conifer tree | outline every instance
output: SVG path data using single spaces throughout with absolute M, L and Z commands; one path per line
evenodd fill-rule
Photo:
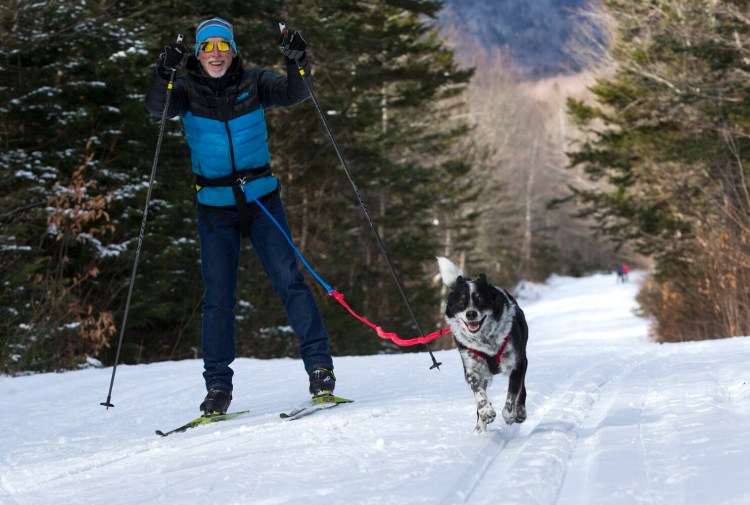
M 142 46 L 135 38 L 139 31 L 126 17 L 135 10 L 107 3 L 65 2 L 4 2 L 0 20 L 5 36 L 0 75 L 2 155 L 0 159 L 0 198 L 2 229 L 0 236 L 3 273 L 0 295 L 3 314 L 0 331 L 6 339 L 0 351 L 4 371 L 67 368 L 102 353 L 117 328 L 111 304 L 117 297 L 119 286 L 108 282 L 117 276 L 117 266 L 105 265 L 119 253 L 114 240 L 119 228 L 112 215 L 117 201 L 128 199 L 134 187 L 127 179 L 127 171 L 137 167 L 144 123 L 134 111 L 142 107 L 129 84 Z
M 429 281 L 436 273 L 434 256 L 443 253 L 440 240 L 444 232 L 433 224 L 437 213 L 450 204 L 457 204 L 461 177 L 469 168 L 467 160 L 449 150 L 467 129 L 448 120 L 460 103 L 457 98 L 472 73 L 458 70 L 450 51 L 443 47 L 434 17 L 442 3 L 430 1 L 418 2 L 371 1 L 367 2 L 311 2 L 292 12 L 287 23 L 305 28 L 303 32 L 309 39 L 315 91 L 367 208 L 423 330 L 432 328 L 439 317 L 439 292 Z M 405 336 L 418 336 L 418 330 L 404 302 L 350 184 L 311 105 L 279 116 L 276 131 L 297 131 L 296 137 L 277 136 L 275 159 L 292 179 L 286 194 L 292 211 L 302 212 L 291 220 L 303 247 L 338 291 L 343 292 L 356 310 L 389 330 Z M 336 304 L 326 301 L 323 308 L 335 347 L 373 353 L 384 346 L 369 328 L 356 322 Z
M 612 79 L 602 79 L 592 89 L 599 103 L 595 105 L 571 101 L 570 112 L 592 135 L 572 157 L 573 165 L 582 167 L 591 179 L 608 182 L 606 189 L 576 190 L 588 213 L 597 218 L 599 230 L 619 240 L 634 242 L 642 253 L 652 255 L 657 267 L 654 286 L 642 294 L 646 310 L 657 318 L 656 334 L 667 340 L 715 338 L 749 332 L 750 250 L 747 238 L 750 231 L 750 202 L 747 178 L 748 70 L 746 41 L 750 30 L 745 2 L 688 0 L 656 2 L 628 2 L 611 0 L 602 2 L 617 22 L 617 38 L 611 53 L 619 65 Z

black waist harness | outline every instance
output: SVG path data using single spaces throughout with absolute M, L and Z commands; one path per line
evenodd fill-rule
M 254 180 L 264 177 L 273 175 L 269 164 L 263 167 L 235 172 L 219 178 L 207 178 L 201 175 L 196 174 L 195 184 L 196 192 L 205 187 L 231 187 L 235 199 L 240 227 L 241 236 L 246 238 L 249 234 L 250 224 L 250 214 L 247 205 L 244 189 L 244 185 Z

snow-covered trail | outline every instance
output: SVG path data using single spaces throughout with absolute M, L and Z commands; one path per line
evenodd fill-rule
M 483 435 L 474 434 L 475 407 L 456 351 L 437 352 L 442 370 L 428 370 L 431 363 L 426 353 L 336 358 L 337 393 L 356 402 L 292 422 L 279 419 L 278 414 L 306 398 L 306 377 L 298 361 L 241 359 L 236 362 L 234 409 L 251 408 L 248 416 L 163 438 L 154 435 L 154 429 L 171 429 L 194 417 L 203 394 L 200 362 L 195 360 L 118 368 L 113 397 L 115 408 L 107 410 L 98 404 L 106 399 L 111 369 L 0 379 L 3 427 L 0 433 L 0 504 L 255 504 L 560 504 L 750 504 L 750 485 L 745 477 L 750 456 L 750 338 L 735 338 L 708 342 L 662 345 L 648 343 L 646 323 L 634 315 L 637 274 L 629 284 L 617 285 L 613 275 L 596 275 L 582 279 L 552 278 L 545 286 L 531 286 L 520 299 L 530 326 L 527 422 L 509 427 L 499 419 Z M 489 391 L 496 404 L 503 401 L 508 379 L 499 376 Z

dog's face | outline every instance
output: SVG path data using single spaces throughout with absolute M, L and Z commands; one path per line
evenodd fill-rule
M 480 332 L 488 318 L 496 317 L 495 311 L 496 307 L 494 294 L 492 289 L 483 273 L 478 280 L 469 280 L 460 275 L 457 279 L 454 286 L 447 298 L 445 314 L 447 318 L 460 322 L 469 333 L 476 334 Z

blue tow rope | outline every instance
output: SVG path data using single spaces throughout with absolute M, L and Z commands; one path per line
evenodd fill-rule
M 250 197 L 269 218 L 273 222 L 289 244 L 292 247 L 296 254 L 307 269 L 323 287 L 330 296 L 334 290 L 321 278 L 309 264 L 278 221 L 262 203 L 251 193 L 245 191 Z

